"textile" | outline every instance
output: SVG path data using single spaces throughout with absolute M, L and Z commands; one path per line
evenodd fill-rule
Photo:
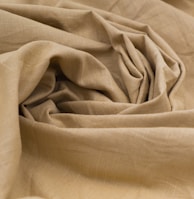
M 194 66 L 194 20 L 193 16 L 194 2 L 190 0 L 175 1 L 171 0 L 162 1 L 158 0 L 118 0 L 114 1 L 102 0 L 6 0 L 0 0 L 0 181 L 0 199 L 87 199 L 136 199 L 190 199 L 194 198 Z

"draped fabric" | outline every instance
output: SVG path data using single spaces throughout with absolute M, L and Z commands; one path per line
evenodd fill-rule
M 194 54 L 194 20 L 193 16 L 194 6 L 193 1 L 153 0 L 118 0 L 114 1 L 102 0 L 12 0 L 6 1 L 0 0 L 0 199 L 100 199 L 174 199 L 194 199 Z

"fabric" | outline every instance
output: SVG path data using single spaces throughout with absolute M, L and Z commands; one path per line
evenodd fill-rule
M 173 0 L 162 0 L 165 1 L 167 3 L 168 3 L 180 9 L 181 10 L 182 10 L 187 13 L 193 16 L 194 16 L 194 12 L 192 11 L 194 11 L 194 7 L 193 0 L 183 0 L 179 1 Z
M 194 19 L 191 11 L 194 6 L 194 1 L 179 1 L 141 0 L 118 0 L 114 1 L 102 0 L 12 0 L 6 1 L 0 0 L 0 142 L 0 199 L 87 199 L 136 199 L 194 199 L 194 66 Z

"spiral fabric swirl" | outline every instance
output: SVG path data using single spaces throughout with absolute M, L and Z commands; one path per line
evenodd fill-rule
M 87 198 L 96 199 L 103 198 L 119 199 L 140 198 L 149 199 L 180 198 L 185 199 L 194 198 L 194 121 L 194 77 L 194 51 L 194 20 L 191 14 L 192 6 L 188 12 L 184 3 L 177 4 L 173 1 L 143 0 L 92 1 L 84 0 L 32 0 L 12 0 L 6 1 L 0 0 L 0 89 L 1 95 L 0 102 L 0 199 L 60 199 L 67 198 L 74 199 Z

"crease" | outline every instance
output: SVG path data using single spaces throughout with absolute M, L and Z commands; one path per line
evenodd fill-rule
M 111 11 L 120 1 L 121 0 L 116 0 L 107 10 L 107 11 Z

